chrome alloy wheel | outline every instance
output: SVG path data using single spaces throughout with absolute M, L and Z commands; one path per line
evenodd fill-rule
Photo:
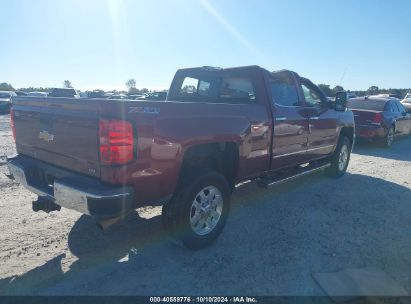
M 338 169 L 341 171 L 343 171 L 347 165 L 348 160 L 349 152 L 347 145 L 343 145 L 341 148 L 339 158 L 338 165 Z
M 223 198 L 220 190 L 213 186 L 207 186 L 200 191 L 195 197 L 191 206 L 190 211 L 190 220 L 191 226 L 194 232 L 198 235 L 205 235 L 211 232 L 217 225 L 221 217 L 223 210 Z

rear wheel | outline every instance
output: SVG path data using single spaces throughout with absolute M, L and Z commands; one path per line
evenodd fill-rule
M 331 166 L 326 169 L 326 172 L 329 176 L 334 177 L 339 177 L 344 175 L 347 169 L 349 163 L 351 150 L 351 143 L 349 139 L 345 136 L 342 136 L 339 141 L 336 149 L 331 159 Z
M 173 197 L 167 204 L 163 206 L 163 212 L 162 216 L 164 225 L 174 240 L 190 249 L 201 249 L 211 244 L 221 233 L 227 219 L 231 193 L 229 185 L 224 177 L 217 172 L 205 169 L 197 169 L 192 171 L 183 178 L 176 192 Z
M 387 148 L 391 147 L 394 141 L 395 131 L 394 127 L 392 125 L 388 130 L 386 136 L 384 138 L 383 142 L 383 146 Z

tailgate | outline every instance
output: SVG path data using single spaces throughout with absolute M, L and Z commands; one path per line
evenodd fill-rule
M 13 99 L 13 104 L 16 135 L 16 142 L 17 152 L 58 166 L 89 175 L 98 177 L 100 176 L 98 131 L 99 107 L 97 101 L 62 98 L 27 98 L 22 97 Z

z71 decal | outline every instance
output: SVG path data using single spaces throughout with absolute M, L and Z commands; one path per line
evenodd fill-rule
M 139 113 L 154 114 L 158 114 L 160 113 L 160 109 L 159 108 L 151 107 L 130 107 L 128 113 Z

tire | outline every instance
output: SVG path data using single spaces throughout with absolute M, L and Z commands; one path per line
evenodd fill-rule
M 326 174 L 331 177 L 340 177 L 344 175 L 348 167 L 351 151 L 351 146 L 352 144 L 348 137 L 342 135 L 338 143 L 337 147 L 331 159 L 331 166 L 326 169 Z
M 390 148 L 392 145 L 394 140 L 395 134 L 395 128 L 392 126 L 391 125 L 387 131 L 387 133 L 384 138 L 382 143 L 383 147 L 388 148 Z
M 182 178 L 176 191 L 172 198 L 167 204 L 163 206 L 162 221 L 165 228 L 173 240 L 192 250 L 197 250 L 211 245 L 221 233 L 228 217 L 231 192 L 229 184 L 222 175 L 214 171 L 201 168 L 191 170 Z

